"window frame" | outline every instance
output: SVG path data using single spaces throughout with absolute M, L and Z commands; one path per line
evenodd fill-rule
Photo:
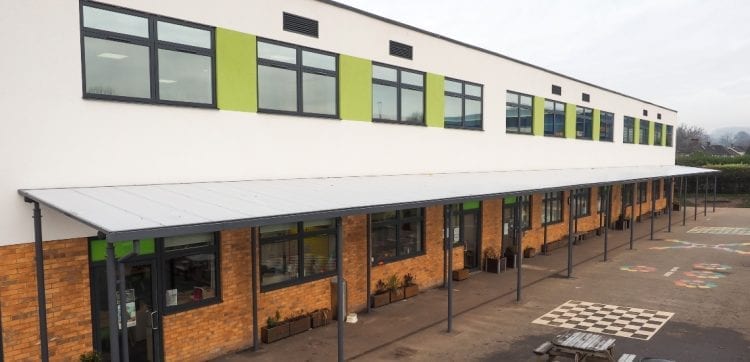
M 426 254 L 425 245 L 425 208 L 415 208 L 421 211 L 420 212 L 419 216 L 405 217 L 407 218 L 402 217 L 402 212 L 409 209 L 388 210 L 396 212 L 396 216 L 393 220 L 379 221 L 371 221 L 369 231 L 371 239 L 370 240 L 370 244 L 374 244 L 373 227 L 381 225 L 396 225 L 396 237 L 395 241 L 396 256 L 385 258 L 378 258 L 373 254 L 371 257 L 371 265 L 374 266 L 385 264 L 392 262 L 416 257 L 421 256 Z M 420 235 L 419 235 L 421 247 L 419 251 L 414 253 L 399 255 L 400 227 L 404 224 L 414 222 L 416 221 L 420 222 Z M 367 215 L 371 218 L 373 214 Z
M 643 181 L 638 183 L 638 203 L 644 203 L 648 201 L 648 187 L 649 189 L 648 181 Z
M 396 82 L 371 77 L 371 91 L 375 84 L 394 87 L 396 88 L 396 115 L 397 120 L 392 120 L 377 118 L 375 116 L 374 106 L 372 112 L 372 122 L 396 124 L 422 126 L 426 126 L 426 72 L 419 71 L 411 69 L 373 61 L 371 65 L 392 69 L 396 70 Z M 402 88 L 422 92 L 422 122 L 414 122 L 401 120 L 402 101 L 401 100 Z M 422 87 L 402 83 L 402 71 L 419 74 L 422 74 Z M 374 100 L 370 99 L 371 104 Z
M 639 143 L 637 144 L 644 145 L 649 145 L 648 140 L 650 124 L 650 121 L 644 119 L 640 119 L 642 120 L 639 120 Z
M 600 130 L 599 141 L 610 142 L 614 142 L 614 113 L 600 110 Z M 609 125 L 606 128 L 605 125 Z
M 673 147 L 673 133 L 674 127 L 671 125 L 666 125 L 666 146 L 669 147 Z
M 576 139 L 589 140 L 593 140 L 593 109 L 591 108 L 580 106 L 576 106 Z M 579 124 L 582 125 L 583 130 L 579 130 Z M 583 132 L 583 136 L 579 136 L 579 132 Z M 587 130 L 590 134 L 590 136 L 586 136 Z
M 533 135 L 534 133 L 534 114 L 533 110 L 535 101 L 534 96 L 527 94 L 522 93 L 509 90 L 506 90 L 506 117 L 505 128 L 506 134 L 510 134 Z M 521 121 L 520 110 L 523 108 L 528 110 L 532 117 L 531 128 L 529 132 L 521 132 Z M 514 116 L 516 123 L 516 127 L 517 131 L 509 130 L 508 125 L 507 107 L 512 106 L 516 108 L 516 116 Z M 529 106 L 522 105 L 520 101 L 520 97 L 527 97 L 531 98 L 531 105 Z M 507 95 L 510 94 L 516 96 L 517 102 L 515 103 L 511 103 L 507 101 Z
M 456 93 L 444 89 L 444 97 L 448 96 L 460 98 L 461 100 L 461 125 L 448 124 L 445 120 L 445 115 L 443 122 L 445 128 L 471 130 L 484 131 L 483 126 L 484 114 L 483 103 L 484 89 L 482 84 L 446 77 L 444 81 L 449 81 L 459 83 L 461 83 L 462 93 Z M 480 114 L 479 125 L 478 127 L 466 126 L 466 100 L 472 100 L 480 102 Z M 476 86 L 480 88 L 481 96 L 479 97 L 466 94 L 466 85 Z
M 565 132 L 566 110 L 565 103 L 557 101 L 550 99 L 545 99 L 544 113 L 543 128 L 544 126 L 543 135 L 546 137 L 566 138 Z M 553 117 L 552 124 L 552 133 L 550 134 L 547 133 L 546 124 L 546 120 L 547 112 L 546 103 L 551 102 L 553 106 L 553 110 L 552 113 Z M 558 104 L 562 106 L 563 109 L 562 114 L 562 135 L 556 135 L 557 128 L 555 126 L 558 120 L 558 114 L 556 110 Z
M 654 122 L 654 141 L 653 145 L 656 146 L 661 146 L 661 141 L 663 130 L 663 124 L 658 122 Z
M 166 251 L 164 243 L 166 238 L 155 238 L 157 262 L 157 267 L 160 273 L 157 277 L 159 278 L 158 296 L 162 301 L 164 315 L 168 315 L 223 302 L 221 291 L 221 260 L 220 237 L 220 232 L 213 232 L 213 246 L 205 246 L 192 249 L 188 249 L 171 251 Z M 214 297 L 205 299 L 195 303 L 184 304 L 180 304 L 173 306 L 166 306 L 165 293 L 167 289 L 168 276 L 167 264 L 169 260 L 180 257 L 198 254 L 206 254 L 213 252 L 215 256 L 214 261 L 214 266 L 216 273 L 216 288 Z
M 586 217 L 591 216 L 592 212 L 591 207 L 592 203 L 591 202 L 591 188 L 582 188 L 573 190 L 573 199 L 576 205 L 571 205 L 574 209 L 574 219 L 577 219 Z M 579 205 L 584 205 L 585 203 L 586 209 L 586 213 L 581 213 Z
M 623 208 L 625 207 L 629 207 L 633 205 L 633 191 L 634 191 L 632 182 L 627 184 L 622 184 L 621 189 L 621 203 Z
M 256 88 L 258 107 L 258 113 L 290 115 L 295 115 L 309 117 L 336 119 L 340 119 L 340 90 L 339 81 L 340 67 L 339 54 L 322 50 L 266 38 L 258 37 L 256 41 L 256 71 L 259 77 L 261 66 L 269 67 L 287 70 L 295 71 L 296 79 L 295 85 L 296 89 L 296 104 L 297 111 L 278 110 L 266 108 L 262 108 L 260 104 L 260 93 L 261 85 L 259 79 L 256 83 Z M 307 112 L 303 111 L 304 94 L 303 91 L 303 77 L 305 73 L 320 75 L 334 78 L 334 88 L 335 92 L 334 99 L 334 114 L 326 114 Z M 296 64 L 292 64 L 268 59 L 260 57 L 259 52 L 260 43 L 264 43 L 294 49 Z M 335 62 L 335 70 L 330 70 L 312 67 L 303 65 L 303 52 L 308 52 L 333 57 Z
M 548 192 L 543 194 L 542 202 L 542 206 L 541 225 L 543 226 L 548 225 L 546 226 L 562 223 L 563 221 L 565 212 L 564 207 L 564 195 L 563 191 L 556 191 L 554 192 Z M 559 216 L 559 220 L 551 217 L 555 215 L 550 214 L 550 220 L 546 221 L 544 219 L 547 213 L 544 208 L 545 203 L 549 206 L 555 204 L 553 203 L 558 203 L 560 212 Z
M 623 143 L 628 144 L 635 144 L 635 117 L 623 116 Z M 629 129 L 632 132 L 628 132 Z
M 79 10 L 82 83 L 82 94 L 84 99 L 107 100 L 136 103 L 182 106 L 217 109 L 216 50 L 216 36 L 215 27 L 160 15 L 87 0 L 79 1 Z M 128 96 L 110 95 L 87 92 L 85 37 L 147 47 L 149 58 L 149 86 L 150 94 L 149 98 L 143 98 Z M 159 64 L 158 53 L 160 49 L 182 53 L 206 56 L 211 59 L 211 103 L 205 103 L 169 100 L 163 100 L 159 98 Z M 149 34 L 147 38 L 105 30 L 84 27 L 84 6 L 122 14 L 143 18 L 147 20 Z M 158 39 L 157 27 L 158 21 L 208 31 L 210 35 L 211 47 L 208 49 L 189 45 L 170 42 Z
M 663 181 L 660 179 L 655 179 L 651 181 L 652 183 L 652 197 L 657 200 L 662 198 L 661 191 L 662 193 L 662 188 L 664 187 L 662 184 Z
M 297 234 L 277 236 L 263 239 L 260 232 L 260 226 L 258 229 L 258 258 L 259 270 L 262 260 L 262 246 L 265 244 L 271 244 L 291 241 L 296 240 L 297 244 L 297 256 L 299 259 L 297 267 L 298 277 L 267 285 L 262 285 L 262 273 L 259 273 L 260 292 L 266 292 L 307 283 L 336 275 L 336 270 L 341 261 L 337 257 L 336 264 L 337 267 L 331 271 L 319 273 L 309 276 L 304 276 L 304 240 L 308 237 L 327 234 L 331 234 L 338 238 L 337 228 L 335 219 L 330 219 L 333 221 L 331 227 L 324 230 L 318 230 L 310 232 L 305 232 L 304 227 L 304 222 L 312 222 L 318 220 L 311 220 L 294 222 L 297 226 Z M 338 255 L 336 249 L 333 255 Z M 339 247 L 337 241 L 335 248 Z M 274 226 L 272 224 L 267 226 Z

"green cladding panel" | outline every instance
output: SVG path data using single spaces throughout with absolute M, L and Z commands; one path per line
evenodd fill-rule
M 505 197 L 504 200 L 504 204 L 509 205 L 515 204 L 517 197 L 513 196 L 514 197 Z
M 444 76 L 430 73 L 426 73 L 426 125 L 430 127 L 444 127 L 445 102 L 444 89 Z
M 648 144 L 650 145 L 654 145 L 655 131 L 655 122 L 649 122 L 649 126 L 648 131 L 649 132 L 648 137 Z
M 592 131 L 592 139 L 596 141 L 600 140 L 601 118 L 601 112 L 598 108 L 593 110 Z
M 106 260 L 106 254 L 107 240 L 91 240 L 90 245 L 91 260 L 93 262 Z M 121 241 L 119 242 L 115 242 L 115 255 L 117 259 L 133 251 L 133 241 Z M 155 251 L 155 244 L 154 239 L 145 239 L 140 241 L 139 251 L 139 255 L 153 254 Z
M 372 122 L 372 62 L 368 60 L 345 55 L 339 55 L 339 83 L 340 105 L 340 118 L 346 120 L 350 120 Z
M 533 112 L 532 116 L 533 122 L 532 128 L 534 136 L 543 136 L 544 132 L 544 104 L 545 100 L 544 97 L 534 96 L 533 101 Z
M 640 119 L 638 118 L 634 118 L 634 138 L 633 143 L 635 144 L 639 144 L 640 136 Z
M 464 202 L 463 205 L 463 210 L 470 210 L 479 209 L 480 207 L 480 201 L 471 201 L 467 202 Z
M 576 138 L 576 105 L 571 103 L 566 103 L 565 108 L 565 138 Z
M 665 124 L 661 124 L 661 138 L 660 143 L 662 146 L 666 146 L 667 137 L 666 132 L 667 134 L 667 125 Z
M 219 109 L 226 110 L 250 112 L 257 112 L 257 72 L 256 41 L 255 36 L 221 28 L 216 28 L 216 70 L 217 104 Z

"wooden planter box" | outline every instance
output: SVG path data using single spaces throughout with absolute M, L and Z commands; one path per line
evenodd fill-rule
M 523 254 L 525 259 L 526 258 L 532 258 L 536 256 L 536 249 L 534 248 L 525 248 Z
M 290 327 L 288 323 L 283 323 L 273 327 L 265 327 L 261 328 L 261 338 L 264 343 L 272 343 L 290 336 Z
M 469 270 L 464 268 L 465 269 L 455 270 L 452 272 L 452 276 L 453 280 L 458 281 L 464 280 L 468 278 L 469 276 Z
M 311 325 L 312 328 L 317 328 L 329 324 L 331 320 L 331 312 L 329 308 L 325 308 L 314 311 L 310 313 Z
M 404 299 L 404 289 L 402 288 L 397 288 L 396 290 L 390 291 L 390 301 L 391 303 Z
M 390 303 L 390 293 L 386 292 L 385 293 L 377 294 L 372 294 L 371 297 L 371 307 L 376 308 L 386 305 Z
M 311 325 L 310 316 L 306 315 L 307 316 L 300 317 L 296 319 L 289 322 L 290 335 L 295 335 L 306 331 L 310 329 Z
M 491 273 L 498 273 L 506 271 L 506 257 L 502 257 L 498 259 L 489 258 L 485 260 L 485 271 Z
M 403 289 L 404 293 L 404 298 L 408 299 L 415 296 L 419 293 L 419 289 L 418 285 L 414 284 L 413 285 L 409 285 L 404 287 Z

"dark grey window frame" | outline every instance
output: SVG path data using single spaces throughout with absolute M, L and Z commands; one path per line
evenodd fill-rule
M 266 292 L 270 291 L 307 283 L 336 275 L 336 269 L 326 272 L 316 274 L 304 277 L 304 239 L 308 237 L 326 234 L 330 234 L 338 237 L 335 221 L 329 228 L 322 230 L 318 230 L 311 232 L 304 232 L 304 221 L 296 222 L 298 231 L 296 234 L 273 237 L 264 239 L 259 236 L 258 260 L 260 265 L 262 259 L 262 245 L 297 240 L 297 250 L 299 259 L 298 266 L 298 277 L 293 279 L 286 280 L 281 282 L 260 286 L 261 292 Z M 258 281 L 262 284 L 262 272 Z M 337 259 L 336 261 L 337 267 L 341 261 Z M 338 255 L 335 250 L 333 255 Z
M 650 123 L 648 120 L 641 119 L 639 122 L 639 144 L 644 145 L 648 145 L 648 139 Z
M 660 179 L 655 179 L 657 180 L 652 180 L 652 190 L 653 196 L 655 199 L 659 199 L 663 196 L 660 195 L 663 188 L 664 187 L 660 184 L 665 183 L 666 185 L 666 182 L 662 182 L 662 180 Z
M 260 81 L 256 82 L 258 102 L 258 112 L 262 113 L 292 115 L 298 115 L 310 117 L 336 119 L 340 119 L 339 112 L 340 95 L 339 82 L 339 55 L 334 53 L 266 38 L 258 37 L 256 43 L 256 55 L 259 54 L 257 48 L 261 42 L 265 43 L 294 49 L 296 56 L 296 64 L 293 64 L 261 58 L 257 55 L 257 61 L 256 72 L 260 73 L 259 66 L 266 66 L 295 71 L 296 73 L 296 105 L 297 111 L 290 111 L 269 109 L 260 107 Z M 304 73 L 314 74 L 334 77 L 335 91 L 335 114 L 324 114 L 307 112 L 303 112 L 303 77 Z M 302 51 L 320 54 L 333 57 L 336 63 L 335 71 L 307 66 L 302 65 Z
M 623 121 L 623 143 L 630 144 L 635 144 L 635 140 L 634 136 L 635 134 L 635 117 L 624 116 Z
M 215 27 L 130 9 L 91 1 L 79 1 L 81 59 L 82 71 L 82 93 L 84 99 L 91 99 L 121 101 L 125 102 L 185 106 L 217 109 L 216 74 L 216 46 Z M 90 93 L 86 91 L 85 37 L 101 39 L 105 40 L 148 47 L 149 51 L 150 98 L 144 98 Z M 183 53 L 206 56 L 211 58 L 211 87 L 212 99 L 211 103 L 188 102 L 159 99 L 158 49 L 168 50 Z M 147 18 L 150 37 L 146 38 L 98 29 L 86 28 L 83 21 L 84 6 L 145 18 Z M 200 29 L 211 32 L 211 45 L 210 49 L 158 40 L 157 27 L 158 21 Z
M 506 94 L 511 94 L 517 97 L 518 101 L 516 103 L 512 103 L 507 101 L 507 95 L 506 96 L 506 107 L 511 106 L 516 108 L 516 116 L 514 116 L 516 123 L 516 131 L 508 129 L 508 121 L 507 110 L 506 113 L 506 133 L 516 134 L 533 135 L 534 131 L 534 127 L 533 116 L 534 118 L 533 109 L 534 103 L 535 101 L 534 96 L 518 92 L 507 90 Z M 530 132 L 522 132 L 520 125 L 520 109 L 528 109 L 532 117 L 532 124 Z M 531 106 L 522 105 L 520 101 L 520 96 L 530 97 L 532 101 Z
M 632 206 L 633 196 L 633 184 L 622 184 L 621 187 L 621 199 L 622 207 L 627 207 Z
M 372 117 L 373 122 L 374 122 L 409 125 L 426 126 L 426 72 L 419 71 L 377 62 L 372 62 L 372 66 L 377 66 L 396 70 L 396 74 L 397 78 L 396 82 L 373 78 L 372 79 L 372 85 L 378 84 L 397 88 L 396 89 L 396 115 L 397 120 L 392 120 L 376 118 L 374 110 L 373 108 Z M 401 94 L 402 88 L 418 91 L 422 91 L 422 122 L 411 122 L 401 120 L 401 107 L 402 109 Z M 421 74 L 423 83 L 421 87 L 408 84 L 401 83 L 402 71 Z
M 551 218 L 546 222 L 542 219 L 541 226 L 548 225 L 558 224 L 563 222 L 563 215 L 565 214 L 564 207 L 564 193 L 561 191 L 554 192 L 548 192 L 544 194 L 542 201 L 542 213 L 547 215 Z M 558 208 L 560 211 L 559 215 L 554 215 L 549 212 L 547 212 L 553 208 L 551 207 L 554 203 L 558 203 Z M 545 205 L 547 205 L 549 209 L 545 210 Z
M 553 120 L 552 127 L 553 125 L 552 133 L 548 135 L 546 128 L 546 120 L 547 119 L 543 119 L 543 126 L 544 128 L 543 133 L 545 137 L 551 137 L 564 138 L 566 137 L 565 132 L 566 112 L 566 108 L 565 103 L 549 99 L 545 99 L 544 113 L 544 117 L 546 118 L 547 113 L 546 112 L 546 102 L 551 102 L 553 105 Z M 557 104 L 561 104 L 563 107 L 563 111 L 561 116 L 562 118 L 562 135 L 559 136 L 555 134 L 558 129 L 554 126 L 557 122 L 559 114 L 555 111 Z
M 638 201 L 639 203 L 643 203 L 647 201 L 648 199 L 647 194 L 648 188 L 649 186 L 647 181 L 643 181 L 645 182 L 639 182 L 638 185 Z
M 379 265 L 395 261 L 407 259 L 427 254 L 426 253 L 425 246 L 425 208 L 418 208 L 420 212 L 419 216 L 406 217 L 402 217 L 402 211 L 409 209 L 403 209 L 395 210 L 396 216 L 393 220 L 379 221 L 372 221 L 370 227 L 370 235 L 373 235 L 372 231 L 375 226 L 386 225 L 395 225 L 396 235 L 395 243 L 396 255 L 392 257 L 384 258 L 377 258 L 373 253 L 372 258 L 372 266 Z M 420 222 L 420 238 L 421 250 L 407 254 L 399 255 L 399 243 L 401 226 L 406 223 L 411 223 L 414 222 Z M 374 239 L 371 239 L 370 243 L 374 245 Z
M 444 128 L 473 130 L 483 130 L 483 100 L 484 90 L 482 84 L 470 82 L 452 78 L 447 78 L 446 76 L 445 80 L 454 82 L 461 83 L 462 93 L 450 92 L 446 90 L 444 92 L 444 96 L 456 97 L 461 99 L 462 108 L 461 125 L 448 124 L 444 119 Z M 479 126 L 466 126 L 466 100 L 474 100 L 480 102 L 480 121 Z M 466 84 L 479 87 L 481 92 L 482 96 L 478 97 L 466 94 Z
M 576 139 L 593 140 L 593 109 L 588 107 L 576 106 Z M 583 132 L 583 136 L 579 136 L 579 132 Z M 579 125 L 582 125 L 582 130 L 579 130 Z M 588 131 L 589 136 L 586 135 Z M 581 110 L 581 112 L 578 111 Z
M 662 123 L 654 122 L 654 146 L 661 146 L 661 141 L 663 129 L 663 125 Z
M 667 125 L 666 128 L 666 146 L 668 147 L 672 147 L 673 145 L 673 129 L 674 129 L 672 125 Z
M 159 298 L 165 298 L 165 293 L 168 280 L 168 269 L 167 264 L 168 260 L 184 256 L 213 253 L 215 255 L 214 262 L 214 266 L 216 273 L 216 289 L 214 297 L 205 299 L 195 303 L 185 304 L 173 306 L 167 306 L 166 301 L 162 299 L 164 308 L 164 315 L 176 313 L 222 302 L 221 285 L 221 272 L 220 268 L 221 264 L 220 232 L 213 232 L 213 245 L 196 248 L 170 251 L 166 251 L 164 247 L 164 238 L 156 238 L 155 240 L 157 259 L 157 267 L 160 273 L 158 276 L 159 282 Z
M 598 140 L 608 142 L 614 142 L 614 113 L 604 111 L 600 111 L 600 136 Z
M 592 212 L 591 207 L 591 188 L 582 188 L 580 189 L 575 189 L 573 193 L 574 206 L 574 213 L 575 219 L 586 217 L 590 216 Z M 581 212 L 581 206 L 585 204 L 586 208 L 585 214 Z

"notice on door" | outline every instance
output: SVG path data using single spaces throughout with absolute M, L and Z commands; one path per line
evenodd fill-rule
M 136 326 L 136 314 L 135 297 L 135 293 L 134 289 L 126 289 L 125 292 L 125 306 L 128 318 L 127 321 L 127 328 Z M 118 326 L 120 330 L 122 325 L 121 312 L 121 299 L 118 291 L 117 294 L 117 304 Z
M 168 289 L 170 290 L 166 290 L 166 305 L 169 306 L 173 306 L 177 305 L 177 301 L 178 291 L 177 289 Z

